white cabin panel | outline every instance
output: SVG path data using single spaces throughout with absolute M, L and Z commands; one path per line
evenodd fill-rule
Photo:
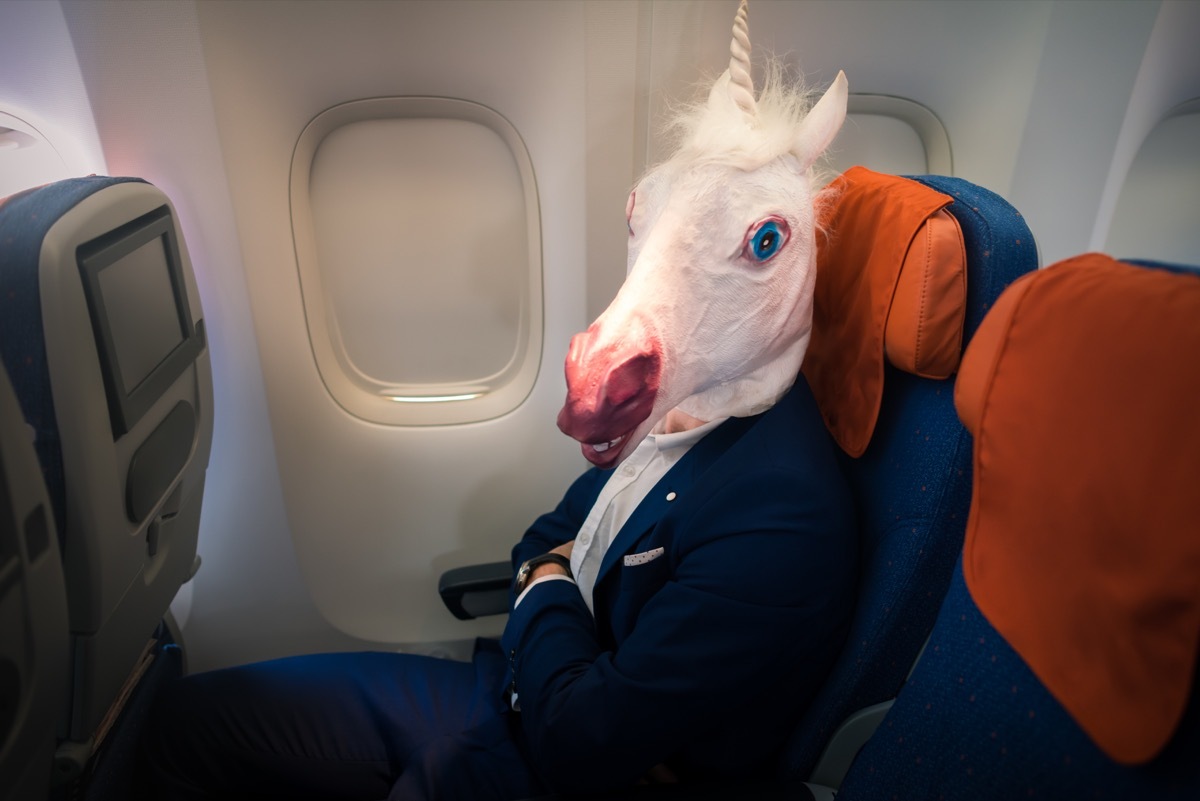
M 787 0 L 754 0 L 749 9 L 753 59 L 757 62 L 769 51 L 801 74 L 815 91 L 824 91 L 840 69 L 846 72 L 851 94 L 883 95 L 906 99 L 926 108 L 944 125 L 953 154 L 953 173 L 1006 195 L 1028 110 L 1035 88 L 1052 2 L 995 3 L 893 2 L 886 0 L 791 2 Z M 737 2 L 654 3 L 651 118 L 660 121 L 671 100 L 689 96 L 703 74 L 713 77 L 728 63 L 728 29 Z M 668 143 L 659 138 L 652 143 L 650 161 L 665 156 Z M 842 145 L 835 139 L 834 155 Z
M 1141 63 L 1160 8 L 1157 2 L 1070 3 L 1054 3 L 1040 60 L 1036 86 L 1007 197 L 1024 216 L 1038 241 L 1042 264 L 1048 265 L 1087 250 L 1107 177 Z
M 553 421 L 565 394 L 560 366 L 571 334 L 583 326 L 584 207 L 581 201 L 584 155 L 584 14 L 579 3 L 296 3 L 282 16 L 276 2 L 197 5 L 254 316 L 289 527 L 305 584 L 321 612 L 336 628 L 363 641 L 413 645 L 499 631 L 500 619 L 463 624 L 444 610 L 436 591 L 438 573 L 451 567 L 503 558 L 535 515 L 548 508 L 583 465 L 574 444 L 557 432 Z M 312 355 L 297 267 L 288 192 L 293 149 L 309 121 L 328 108 L 357 99 L 407 96 L 451 97 L 488 106 L 509 121 L 527 145 L 540 199 L 546 342 L 537 383 L 526 401 L 509 414 L 483 423 L 424 427 L 371 424 L 340 407 L 325 388 Z M 320 52 L 355 53 L 355 58 L 318 58 Z M 440 332 L 451 339 L 471 333 L 456 327 Z
M 625 197 L 641 172 L 668 154 L 672 142 L 659 131 L 670 106 L 725 68 L 735 0 L 408 0 L 388 2 L 45 1 L 0 3 L 0 110 L 46 134 L 70 173 L 104 172 L 145 176 L 173 197 L 193 256 L 213 354 L 216 425 L 200 539 L 203 567 L 178 602 L 194 670 L 305 651 L 377 647 L 461 652 L 473 635 L 498 632 L 503 620 L 458 623 L 435 595 L 441 570 L 504 557 L 532 517 L 550 507 L 586 464 L 553 423 L 564 394 L 561 366 L 569 338 L 604 309 L 625 276 Z M 752 0 L 749 19 L 756 66 L 772 51 L 822 91 L 842 68 L 853 95 L 847 132 L 833 145 L 832 168 L 862 162 L 884 171 L 952 173 L 1006 196 L 1028 218 L 1048 262 L 1089 249 L 1124 248 L 1125 229 L 1154 233 L 1127 208 L 1149 213 L 1129 192 L 1164 198 L 1169 180 L 1153 177 L 1195 138 L 1178 104 L 1200 96 L 1200 4 L 1178 0 L 1115 0 L 946 3 L 939 0 Z M 417 371 L 418 383 L 466 384 L 527 341 L 536 380 L 507 409 L 474 422 L 371 421 L 334 400 L 317 365 L 297 251 L 290 181 L 297 147 L 309 122 L 343 103 L 396 96 L 450 98 L 491 108 L 511 125 L 527 154 L 536 202 L 522 204 L 540 250 L 522 288 L 486 290 L 460 269 L 381 281 L 353 267 L 333 273 L 335 313 L 352 322 L 353 362 L 386 372 L 392 360 L 427 354 L 401 322 L 427 314 L 448 324 L 416 323 L 448 348 Z M 333 199 L 371 177 L 385 176 L 370 208 L 384 222 L 413 198 L 388 184 L 387 136 L 330 154 L 316 193 Z M 465 284 L 485 295 L 449 307 L 433 295 Z M 917 114 L 860 104 L 867 97 L 894 99 Z M 421 164 L 410 142 L 396 163 Z M 497 242 L 522 228 L 515 222 L 497 226 Z M 333 237 L 332 252 L 351 250 Z
M 0 198 L 28 188 L 69 177 L 107 170 L 75 49 L 60 5 L 56 2 L 5 3 L 0 10 Z
M 1096 217 L 1089 250 L 1106 250 L 1112 248 L 1116 256 L 1153 257 L 1153 253 L 1173 253 L 1193 264 L 1200 263 L 1200 254 L 1186 249 L 1184 242 L 1194 240 L 1196 225 L 1192 223 L 1190 235 L 1179 228 L 1173 229 L 1184 236 L 1179 242 L 1169 234 L 1166 242 L 1158 241 L 1149 252 L 1143 251 L 1136 238 L 1144 239 L 1150 232 L 1137 230 L 1138 220 L 1116 218 L 1118 200 L 1124 209 L 1119 213 L 1124 217 L 1134 201 L 1127 198 L 1145 178 L 1152 184 L 1154 176 L 1130 177 L 1135 160 L 1149 159 L 1148 165 L 1177 160 L 1180 173 L 1164 177 L 1165 186 L 1177 187 L 1176 198 L 1183 201 L 1178 192 L 1188 192 L 1187 184 L 1179 182 L 1196 166 L 1197 149 L 1194 138 L 1179 141 L 1177 150 L 1169 137 L 1161 142 L 1174 153 L 1155 154 L 1159 146 L 1150 140 L 1170 118 L 1195 113 L 1195 101 L 1200 100 L 1200 59 L 1196 55 L 1196 43 L 1200 33 L 1200 3 L 1168 0 L 1162 4 L 1138 71 L 1132 95 L 1128 104 Z M 1135 218 L 1154 213 L 1168 194 L 1154 196 L 1149 206 L 1131 212 Z M 1170 123 L 1169 128 L 1185 127 L 1192 123 L 1182 120 Z
M 1105 250 L 1117 257 L 1151 259 L 1190 265 L 1200 264 L 1200 98 L 1182 106 L 1156 126 L 1144 142 L 1129 171 L 1117 203 Z

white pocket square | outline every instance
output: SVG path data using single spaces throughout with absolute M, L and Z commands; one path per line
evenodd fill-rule
M 628 567 L 633 566 L 642 565 L 652 561 L 663 555 L 665 551 L 663 546 L 648 551 L 640 553 L 625 555 L 623 559 L 624 566 Z

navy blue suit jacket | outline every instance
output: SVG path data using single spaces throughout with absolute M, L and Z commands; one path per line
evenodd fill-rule
M 850 495 L 837 466 L 832 443 L 803 376 L 794 388 L 770 410 L 756 417 L 731 419 L 702 439 L 663 477 L 620 530 L 604 558 L 594 593 L 594 620 L 573 582 L 549 581 L 534 587 L 511 615 L 501 641 L 521 705 L 520 722 L 535 769 L 555 791 L 589 791 L 631 784 L 662 761 L 686 777 L 769 776 L 783 743 L 826 674 L 840 648 L 853 607 L 857 560 L 857 536 Z M 537 519 L 513 552 L 514 565 L 574 538 L 611 472 L 592 469 L 577 480 L 554 511 Z M 662 547 L 663 556 L 627 567 L 622 557 Z

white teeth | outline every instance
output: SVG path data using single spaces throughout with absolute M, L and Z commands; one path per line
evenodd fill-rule
M 596 453 L 602 453 L 606 451 L 623 440 L 625 437 L 618 437 L 617 439 L 604 443 L 591 445 Z

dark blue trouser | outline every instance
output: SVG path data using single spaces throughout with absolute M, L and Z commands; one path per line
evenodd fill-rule
M 523 798 L 544 792 L 521 752 L 514 717 L 506 708 L 501 692 L 505 663 L 496 643 L 482 640 L 472 664 L 406 654 L 367 652 L 300 656 L 192 675 L 168 687 L 157 701 L 142 746 L 143 794 L 147 799 L 328 799 L 476 801 Z

